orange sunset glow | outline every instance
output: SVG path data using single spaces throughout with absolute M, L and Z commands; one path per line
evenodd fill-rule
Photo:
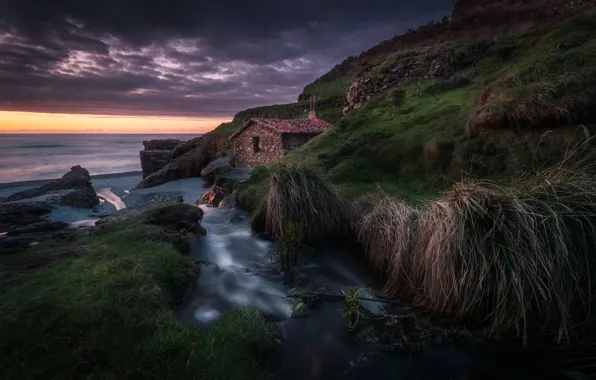
M 0 133 L 114 133 L 141 134 L 145 133 L 156 134 L 191 134 L 195 133 L 199 134 L 208 132 L 224 122 L 230 121 L 231 117 L 227 119 L 213 118 L 169 117 L 147 116 L 121 116 L 99 115 L 64 114 L 43 113 L 0 111 Z

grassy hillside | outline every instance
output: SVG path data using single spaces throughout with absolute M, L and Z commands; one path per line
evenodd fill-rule
M 596 14 L 592 12 L 571 20 L 516 36 L 478 41 L 474 40 L 417 48 L 392 54 L 362 75 L 375 77 L 406 68 L 412 74 L 397 85 L 377 93 L 360 108 L 341 120 L 333 118 L 334 127 L 286 157 L 287 162 L 322 168 L 334 183 L 339 184 L 349 196 L 356 196 L 374 189 L 378 183 L 389 193 L 413 203 L 433 198 L 452 181 L 467 176 L 497 179 L 552 163 L 559 159 L 568 146 L 592 133 L 595 119 L 596 87 Z M 354 77 L 328 76 L 306 87 L 305 92 L 337 96 L 347 90 Z M 242 198 L 248 207 L 255 207 L 266 188 L 267 170 L 256 169 Z M 437 61 L 444 62 L 453 70 L 449 75 L 430 77 L 427 69 Z

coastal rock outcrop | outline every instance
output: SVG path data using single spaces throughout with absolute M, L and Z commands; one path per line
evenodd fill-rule
M 0 202 L 0 253 L 13 253 L 25 250 L 30 246 L 45 240 L 57 238 L 67 238 L 73 234 L 76 229 L 67 229 L 69 223 L 47 220 L 41 216 L 51 213 L 53 205 L 62 205 L 80 208 L 91 208 L 99 204 L 99 199 L 91 184 L 91 177 L 88 171 L 80 166 L 73 166 L 69 172 L 59 179 L 34 188 L 12 194 Z
M 22 191 L 11 195 L 4 199 L 3 202 L 11 202 L 31 200 L 32 201 L 37 200 L 52 203 L 80 208 L 91 208 L 99 204 L 99 199 L 91 184 L 91 177 L 88 171 L 79 165 L 70 168 L 72 169 L 59 179 L 35 188 Z
M 140 151 L 140 157 L 143 179 L 161 169 L 171 162 L 173 150 L 182 143 L 180 140 L 174 139 L 153 139 L 155 140 L 143 141 L 144 150 Z
M 176 158 L 171 162 L 161 169 L 143 179 L 136 187 L 137 189 L 157 186 L 170 181 L 181 179 L 201 176 L 201 171 L 212 161 L 223 156 L 229 147 L 229 142 L 226 135 L 211 134 L 207 134 L 196 140 L 198 145 L 193 149 Z
M 175 159 L 196 148 L 197 147 L 200 140 L 201 136 L 200 136 L 184 142 L 183 142 L 179 144 L 172 150 L 172 154 L 171 155 L 172 159 Z
M 9 232 L 21 226 L 24 226 L 43 221 L 40 216 L 51 212 L 51 208 L 47 203 L 41 202 L 33 202 L 31 203 L 0 203 L 0 232 Z

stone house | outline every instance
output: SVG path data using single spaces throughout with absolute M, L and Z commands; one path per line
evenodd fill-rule
M 298 148 L 315 136 L 327 130 L 329 124 L 317 118 L 316 111 L 311 111 L 308 119 L 293 119 L 289 120 L 254 118 L 250 119 L 238 130 L 229 137 L 233 141 L 235 165 L 240 166 L 252 167 L 282 158 L 287 153 Z

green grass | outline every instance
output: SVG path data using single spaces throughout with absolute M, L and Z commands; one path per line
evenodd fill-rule
M 322 78 L 308 85 L 304 89 L 303 94 L 308 94 L 309 96 L 316 95 L 320 101 L 334 96 L 341 96 L 345 97 L 351 85 L 357 78 L 353 76 L 343 76 L 338 78 Z
M 592 12 L 575 19 L 518 36 L 497 38 L 491 45 L 483 41 L 465 41 L 396 52 L 371 70 L 371 74 L 380 74 L 398 65 L 415 62 L 426 55 L 451 60 L 455 68 L 453 75 L 447 78 L 426 78 L 427 64 L 417 64 L 408 80 L 397 86 L 377 94 L 359 109 L 336 123 L 327 131 L 285 157 L 288 162 L 321 168 L 335 184 L 345 188 L 348 195 L 354 197 L 375 188 L 378 182 L 392 195 L 403 196 L 406 201 L 416 203 L 425 198 L 433 199 L 453 182 L 467 176 L 492 179 L 513 176 L 517 173 L 555 161 L 561 157 L 567 143 L 577 138 L 577 131 L 585 126 L 589 130 L 594 119 L 596 92 L 596 13 Z M 262 193 L 263 182 L 255 178 L 247 188 L 255 196 Z M 331 78 L 306 88 L 341 83 L 341 78 Z M 561 139 L 543 138 L 548 130 L 551 135 Z M 353 80 L 346 78 L 345 84 Z
M 175 320 L 172 308 L 195 281 L 195 266 L 168 243 L 161 241 L 158 227 L 143 224 L 138 216 L 109 226 L 105 233 L 95 236 L 79 236 L 75 241 L 41 245 L 22 254 L 4 257 L 0 262 L 2 277 L 0 289 L 0 353 L 1 379 L 16 379 L 82 378 L 91 379 L 230 379 L 263 378 L 267 376 L 262 359 L 270 344 L 269 336 L 259 313 L 251 310 L 237 310 L 227 313 L 212 329 L 206 330 L 182 325 Z M 35 267 L 47 255 L 58 256 L 54 262 Z

